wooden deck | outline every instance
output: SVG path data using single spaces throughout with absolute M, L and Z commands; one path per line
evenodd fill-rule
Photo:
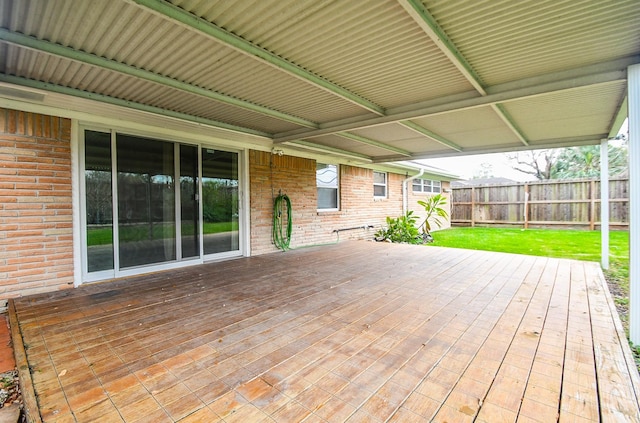
M 18 319 L 43 422 L 343 422 L 594 422 L 640 422 L 639 378 L 598 264 L 592 263 L 483 252 L 358 241 L 210 264 L 16 300 L 13 306 Z

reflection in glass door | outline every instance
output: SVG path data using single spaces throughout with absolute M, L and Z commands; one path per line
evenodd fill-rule
M 85 168 L 84 179 L 85 207 L 86 242 L 87 248 L 86 257 L 88 272 L 96 272 L 114 269 L 113 207 L 112 202 L 112 177 L 111 154 L 111 134 L 102 132 L 86 131 L 85 136 L 84 154 Z
M 181 244 L 182 258 L 200 257 L 199 226 L 198 185 L 198 148 L 194 146 L 184 145 L 180 145 L 180 210 L 181 232 Z
M 131 136 L 118 134 L 116 139 L 118 180 L 118 230 L 120 267 L 124 268 L 168 261 L 176 259 L 175 200 L 175 191 L 174 143 L 153 140 Z
M 205 255 L 239 250 L 239 225 L 238 153 L 202 148 L 202 190 L 203 224 L 203 246 Z

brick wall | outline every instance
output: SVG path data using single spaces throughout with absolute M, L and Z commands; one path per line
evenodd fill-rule
M 71 178 L 70 121 L 66 119 L 4 109 L 0 109 L 0 307 L 4 306 L 8 298 L 64 288 L 73 286 L 72 211 Z
M 374 233 L 385 221 L 386 216 L 399 216 L 402 210 L 402 185 L 405 175 L 388 173 L 388 199 L 373 199 L 373 170 L 344 165 L 340 165 L 340 211 L 317 212 L 316 175 L 316 160 L 285 156 L 280 156 L 252 150 L 249 157 L 251 196 L 251 242 L 252 254 L 259 254 L 276 251 L 272 238 L 273 199 L 280 193 L 288 195 L 292 203 L 292 214 L 293 228 L 291 246 L 297 247 L 322 243 L 334 242 L 338 239 L 333 230 L 374 224 L 375 229 L 365 230 L 359 229 L 339 233 L 340 240 L 355 238 L 372 238 Z

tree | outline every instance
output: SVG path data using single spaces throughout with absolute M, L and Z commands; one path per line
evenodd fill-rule
M 582 146 L 563 149 L 559 155 L 556 170 L 556 178 L 561 179 L 584 178 L 593 178 L 600 177 L 601 151 L 600 146 Z M 616 176 L 625 172 L 628 167 L 628 152 L 626 144 L 620 146 L 610 145 L 608 150 L 609 170 L 609 176 Z
M 559 149 L 530 151 L 508 155 L 509 160 L 516 163 L 511 166 L 521 172 L 535 176 L 537 180 L 558 179 L 591 178 L 600 177 L 600 145 L 595 145 L 574 147 Z M 624 141 L 621 145 L 609 145 L 609 176 L 616 176 L 625 172 L 628 167 L 628 155 L 627 146 Z
M 490 178 L 494 177 L 493 165 L 488 162 L 484 162 L 479 165 L 481 167 L 475 171 L 471 179 L 481 179 Z
M 511 166 L 518 171 L 526 174 L 533 175 L 536 179 L 540 180 L 555 179 L 555 174 L 554 169 L 558 154 L 558 150 L 530 150 L 532 151 L 520 152 L 513 154 L 507 155 L 508 159 L 516 164 Z

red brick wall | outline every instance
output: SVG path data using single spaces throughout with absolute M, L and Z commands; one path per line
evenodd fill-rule
M 66 119 L 4 109 L 0 109 L 0 306 L 4 306 L 4 300 L 18 296 L 71 287 L 73 282 L 72 211 L 71 176 L 70 121 Z
M 297 157 L 273 155 L 269 153 L 252 150 L 249 158 L 251 218 L 251 244 L 252 254 L 260 254 L 277 250 L 272 241 L 273 200 L 280 192 L 288 195 L 292 203 L 293 230 L 291 243 L 292 247 L 334 242 L 338 239 L 333 231 L 337 229 L 368 225 L 375 225 L 375 229 L 366 230 L 358 229 L 339 233 L 340 240 L 352 238 L 372 238 L 374 233 L 385 221 L 386 216 L 399 216 L 402 210 L 402 181 L 406 175 L 388 173 L 388 199 L 373 199 L 373 170 L 344 165 L 340 165 L 340 211 L 317 212 L 316 175 L 316 161 Z

